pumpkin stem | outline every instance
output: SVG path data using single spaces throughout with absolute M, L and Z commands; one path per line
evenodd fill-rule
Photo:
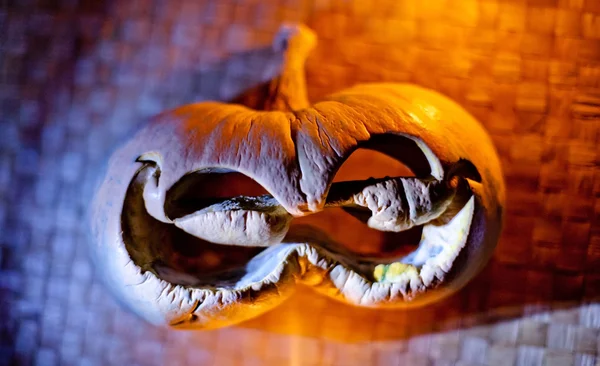
M 294 111 L 309 107 L 309 102 L 307 97 L 306 82 L 304 70 L 305 62 L 310 52 L 316 44 L 316 37 L 315 33 L 304 25 L 296 24 L 291 25 L 283 25 L 275 37 L 273 44 L 275 51 L 283 53 L 283 58 L 282 69 L 279 76 L 272 80 L 269 87 L 269 96 L 265 104 L 265 110 L 271 110 Z

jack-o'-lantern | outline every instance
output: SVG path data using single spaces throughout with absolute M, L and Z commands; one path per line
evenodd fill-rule
M 304 26 L 285 26 L 275 39 L 274 46 L 286 54 L 283 71 L 271 84 L 271 97 L 265 103 L 265 110 L 255 110 L 239 105 L 211 101 L 188 105 L 157 115 L 112 155 L 92 205 L 93 257 L 105 282 L 127 306 L 151 322 L 179 327 L 216 328 L 251 318 L 281 303 L 300 282 L 330 296 L 358 306 L 418 306 L 437 300 L 459 289 L 483 267 L 495 246 L 501 226 L 504 191 L 501 169 L 493 144 L 481 125 L 458 105 L 438 93 L 411 84 L 362 84 L 329 96 L 314 105 L 307 103 L 303 64 L 316 39 Z

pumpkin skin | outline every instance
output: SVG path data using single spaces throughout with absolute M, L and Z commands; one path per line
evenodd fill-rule
M 155 117 L 112 155 L 91 207 L 92 255 L 106 283 L 123 303 L 150 322 L 184 328 L 214 328 L 229 325 L 257 316 L 282 302 L 294 289 L 297 283 L 307 284 L 328 296 L 359 306 L 420 306 L 442 298 L 459 289 L 485 265 L 495 247 L 501 228 L 505 192 L 500 164 L 492 143 L 482 126 L 461 107 L 439 93 L 409 84 L 380 83 L 359 85 L 329 96 L 314 104 L 275 111 L 261 111 L 234 104 L 206 102 L 183 106 Z M 452 236 L 453 252 L 435 262 L 429 257 L 423 262 L 364 263 L 351 254 L 314 236 L 288 238 L 286 234 L 290 222 L 297 218 L 318 213 L 339 203 L 329 198 L 339 193 L 333 179 L 342 165 L 356 149 L 386 136 L 397 137 L 420 149 L 427 162 L 427 167 L 412 165 L 417 180 L 449 192 L 442 211 L 454 200 L 461 201 L 449 224 L 426 225 L 423 236 L 440 229 L 438 237 Z M 178 184 L 191 175 L 223 174 L 237 171 L 258 183 L 269 195 L 254 199 L 229 197 L 224 207 L 222 202 L 180 215 L 169 214 Z M 245 269 L 233 280 L 220 272 L 201 280 L 181 269 L 195 266 L 194 258 L 177 267 L 171 248 L 180 235 L 197 237 L 223 247 L 225 261 L 233 245 L 247 248 L 253 260 L 233 267 Z M 371 196 L 365 196 L 368 189 L 389 193 L 392 182 L 388 180 L 387 190 L 364 181 L 352 197 L 363 197 L 363 207 Z M 434 195 L 423 194 L 426 207 L 433 207 Z M 386 206 L 373 209 L 372 214 L 394 208 L 394 200 Z M 414 151 L 398 143 L 399 156 Z M 400 221 L 384 221 L 388 226 Z M 261 253 L 250 252 L 260 246 Z M 369 226 L 380 224 L 370 219 Z M 402 180 L 404 187 L 412 181 Z

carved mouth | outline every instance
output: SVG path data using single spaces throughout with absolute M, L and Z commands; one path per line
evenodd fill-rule
M 404 177 L 391 177 L 350 180 L 358 177 L 344 173 L 343 166 L 330 189 L 323 212 L 295 219 L 259 184 L 240 173 L 222 169 L 209 169 L 188 174 L 168 191 L 164 211 L 171 223 L 160 222 L 147 212 L 143 191 L 161 173 L 155 164 L 145 163 L 130 184 L 122 216 L 123 238 L 131 257 L 138 266 L 173 284 L 227 291 L 249 288 L 255 283 L 276 282 L 284 264 L 292 260 L 302 261 L 319 271 L 333 283 L 341 276 L 351 277 L 361 286 L 397 286 L 406 298 L 443 280 L 466 242 L 473 216 L 474 202 L 466 182 L 457 178 L 442 180 L 415 177 L 411 170 L 375 156 L 371 150 L 367 156 L 372 166 L 378 166 L 388 173 L 404 173 Z M 377 300 L 360 297 L 355 300 L 367 304 Z M 300 265 L 305 273 L 307 265 Z M 350 299 L 353 294 L 343 294 Z

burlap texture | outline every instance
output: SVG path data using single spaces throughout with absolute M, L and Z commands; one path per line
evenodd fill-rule
M 596 365 L 600 348 L 600 205 L 600 172 L 598 162 L 600 131 L 600 0 L 446 0 L 316 1 L 224 1 L 140 0 L 105 2 L 86 0 L 4 1 L 0 24 L 0 364 L 39 365 L 367 365 Z M 310 99 L 365 81 L 409 81 L 438 90 L 460 102 L 486 125 L 501 155 L 506 175 L 508 199 L 505 231 L 491 264 L 462 292 L 442 303 L 415 311 L 366 310 L 345 306 L 303 290 L 278 309 L 241 326 L 212 332 L 177 332 L 150 326 L 120 308 L 96 280 L 86 257 L 84 227 L 80 221 L 89 193 L 93 167 L 129 128 L 147 116 L 184 103 L 207 99 L 228 99 L 268 78 L 272 54 L 265 50 L 282 21 L 302 21 L 318 33 L 319 43 L 307 64 Z

